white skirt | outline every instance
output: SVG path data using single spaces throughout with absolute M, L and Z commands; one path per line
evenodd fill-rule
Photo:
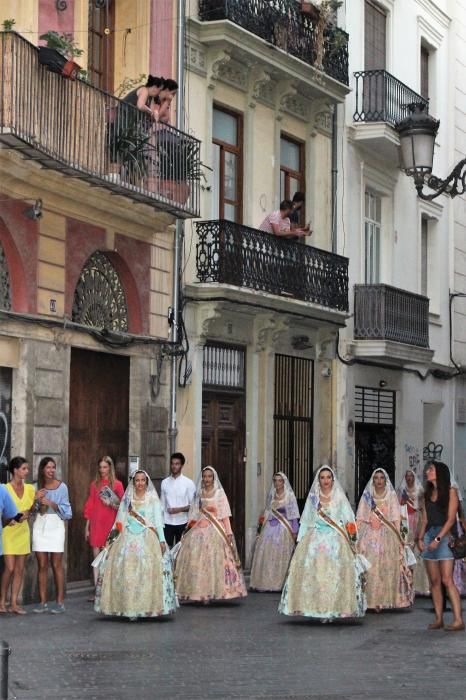
M 38 514 L 33 526 L 32 539 L 32 551 L 39 552 L 47 552 L 60 553 L 64 552 L 65 536 L 65 526 L 64 521 L 56 514 L 48 513 L 43 515 Z

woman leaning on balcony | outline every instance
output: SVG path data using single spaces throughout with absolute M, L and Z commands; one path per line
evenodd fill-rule
M 136 88 L 130 92 L 123 98 L 123 102 L 137 108 L 141 111 L 147 113 L 155 121 L 169 121 L 169 112 L 172 100 L 175 95 L 178 88 L 176 81 L 155 76 L 149 75 L 146 85 Z

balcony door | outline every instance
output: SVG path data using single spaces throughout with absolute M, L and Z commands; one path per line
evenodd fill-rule
M 380 280 L 381 237 L 382 217 L 382 197 L 370 190 L 365 190 L 365 197 L 364 237 L 365 261 L 365 273 L 364 278 L 365 284 L 378 284 Z
M 304 144 L 293 139 L 287 136 L 282 135 L 280 139 L 280 201 L 286 199 L 291 200 L 296 192 L 304 192 L 305 188 L 305 180 L 304 165 L 305 161 L 304 150 Z M 298 212 L 300 226 L 305 226 L 305 208 L 304 204 Z
M 365 1 L 364 46 L 364 71 L 377 71 L 377 73 L 370 73 L 364 79 L 363 92 L 365 121 L 381 121 L 385 120 L 386 97 L 385 93 L 386 87 L 386 81 L 384 76 L 380 71 L 386 70 L 386 14 L 384 10 L 369 0 Z
M 115 19 L 115 0 L 89 0 L 88 13 L 88 76 L 92 85 L 105 91 L 113 93 L 114 87 L 114 41 Z
M 213 204 L 212 219 L 225 219 L 237 223 L 242 223 L 242 174 L 243 170 L 242 137 L 242 120 L 241 115 L 217 106 L 213 108 L 212 143 L 213 191 Z

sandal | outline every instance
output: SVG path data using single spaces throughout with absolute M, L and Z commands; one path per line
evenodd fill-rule
M 25 609 L 20 606 L 16 607 L 10 607 L 9 613 L 10 611 L 12 614 L 21 615 L 26 615 L 27 613 Z

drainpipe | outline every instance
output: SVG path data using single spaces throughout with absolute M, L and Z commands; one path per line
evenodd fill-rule
M 176 128 L 181 131 L 184 129 L 184 75 L 185 53 L 185 24 L 186 20 L 185 9 L 185 0 L 178 0 L 177 25 L 177 81 L 178 85 L 176 117 Z M 175 344 L 179 339 L 180 288 L 181 284 L 181 260 L 182 244 L 184 233 L 183 220 L 177 219 L 175 232 L 173 252 L 173 275 L 172 298 L 172 321 L 170 339 Z M 176 440 L 178 432 L 177 425 L 177 379 L 178 359 L 176 354 L 171 357 L 171 379 L 169 441 L 171 454 L 176 451 Z
M 332 149 L 331 153 L 332 157 L 331 172 L 331 244 L 333 253 L 337 253 L 337 187 L 338 167 L 337 163 L 338 151 L 337 135 L 338 117 L 338 105 L 335 104 L 332 119 Z

